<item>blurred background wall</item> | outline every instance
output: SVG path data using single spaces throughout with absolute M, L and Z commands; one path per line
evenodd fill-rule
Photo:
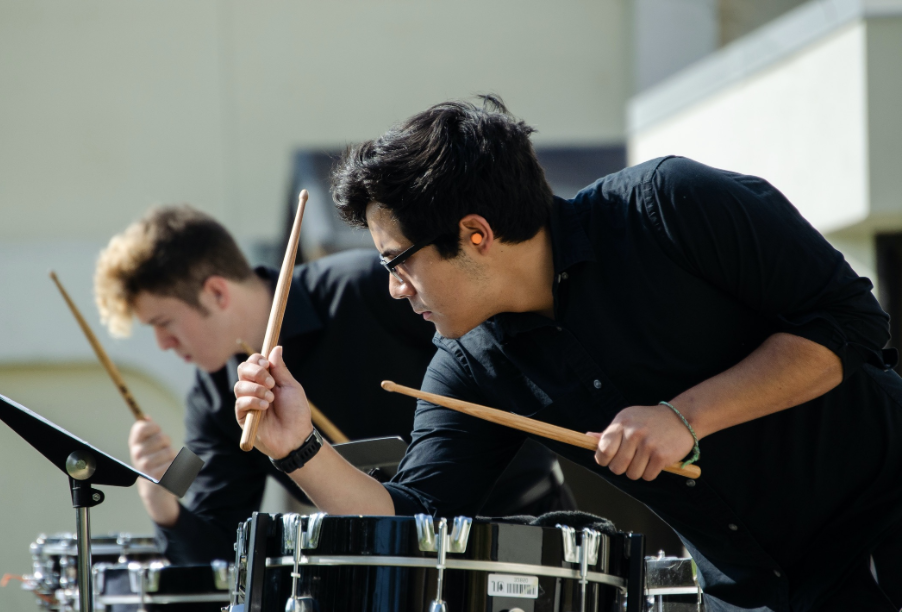
M 349 143 L 380 135 L 389 125 L 439 101 L 490 92 L 501 95 L 513 113 L 539 129 L 534 141 L 556 192 L 567 197 L 601 175 L 661 154 L 684 154 L 713 165 L 765 176 L 788 195 L 816 227 L 845 252 L 858 271 L 878 280 L 885 308 L 902 310 L 902 205 L 900 191 L 902 0 L 558 0 L 461 0 L 311 1 L 159 0 L 155 2 L 0 0 L 0 391 L 124 460 L 130 418 L 46 274 L 55 269 L 123 371 L 140 404 L 180 443 L 182 403 L 192 369 L 157 349 L 147 329 L 115 342 L 100 329 L 90 290 L 94 259 L 109 238 L 156 203 L 188 202 L 215 215 L 234 233 L 253 263 L 279 261 L 295 189 L 303 185 L 313 193 L 301 245 L 307 258 L 356 244 L 368 245 L 368 236 L 348 232 L 335 223 L 325 181 L 332 158 Z M 29 572 L 28 544 L 39 534 L 74 530 L 65 479 L 4 425 L 0 427 L 0 463 L 0 501 L 0 574 Z M 654 532 L 662 527 L 612 491 L 600 493 L 570 466 L 567 473 L 583 506 L 610 516 L 621 528 Z M 94 512 L 94 532 L 150 533 L 150 524 L 133 490 L 107 490 L 108 500 Z M 0 610 L 29 610 L 36 606 L 32 596 L 12 586 L 0 590 Z M 282 503 L 274 492 L 267 503 Z

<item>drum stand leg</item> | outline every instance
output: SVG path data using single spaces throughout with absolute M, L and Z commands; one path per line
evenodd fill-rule
M 90 508 L 100 504 L 104 499 L 103 493 L 91 488 L 90 479 L 96 469 L 96 459 L 89 451 L 75 451 L 68 456 L 66 463 L 66 470 L 70 477 L 69 479 L 72 502 L 76 510 L 77 578 L 79 597 L 79 611 L 84 612 L 94 612 L 94 605 L 91 554 Z

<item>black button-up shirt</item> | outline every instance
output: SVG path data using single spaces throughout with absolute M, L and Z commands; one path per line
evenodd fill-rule
M 592 452 L 545 440 L 543 444 L 594 472 L 646 504 L 678 532 L 698 564 L 709 609 L 719 609 L 722 601 L 750 609 L 806 610 L 818 605 L 902 514 L 902 380 L 887 368 L 882 349 L 888 338 L 888 318 L 873 298 L 871 281 L 857 276 L 844 260 L 777 190 L 761 179 L 718 170 L 681 158 L 657 159 L 598 180 L 570 201 L 556 199 L 550 224 L 555 272 L 555 321 L 531 312 L 498 314 L 459 339 L 435 338 L 439 348 L 422 385 L 427 391 L 485 404 L 579 431 L 603 431 L 619 411 L 631 405 L 655 405 L 735 365 L 775 332 L 786 332 L 818 342 L 840 356 L 845 376 L 840 387 L 800 406 L 717 432 L 701 441 L 702 476 L 697 482 L 665 473 L 652 482 L 629 480 L 595 464 Z M 527 435 L 423 402 L 418 407 L 412 444 L 397 476 L 387 485 L 398 513 L 471 514 Z

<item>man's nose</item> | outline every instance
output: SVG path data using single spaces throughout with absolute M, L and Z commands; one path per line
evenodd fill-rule
M 411 297 L 416 293 L 410 283 L 400 280 L 393 275 L 389 275 L 389 291 L 391 296 L 395 299 L 403 299 Z
M 177 344 L 176 337 L 163 329 L 159 328 L 154 328 L 156 340 L 161 350 L 168 350 L 174 348 Z

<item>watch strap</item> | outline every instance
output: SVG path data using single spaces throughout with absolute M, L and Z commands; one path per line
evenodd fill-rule
M 284 473 L 288 474 L 302 467 L 314 457 L 323 445 L 323 439 L 320 433 L 314 427 L 311 433 L 299 447 L 281 459 L 276 459 L 270 458 L 271 462 L 276 468 Z

